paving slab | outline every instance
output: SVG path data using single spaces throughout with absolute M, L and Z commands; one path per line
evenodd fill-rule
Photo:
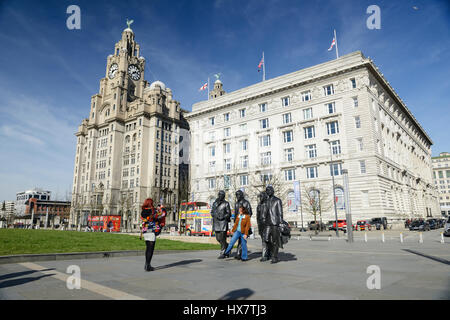
M 156 270 L 152 272 L 144 272 L 144 256 L 133 256 L 78 260 L 41 261 L 36 263 L 39 267 L 36 271 L 26 267 L 26 263 L 0 264 L 0 299 L 31 299 L 36 300 L 63 299 L 117 299 L 117 295 L 110 295 L 103 288 L 109 288 L 133 297 L 146 299 L 187 300 L 247 299 L 251 300 L 346 299 L 450 299 L 450 244 L 430 241 L 422 243 L 402 243 L 394 241 L 380 242 L 312 241 L 305 239 L 297 240 L 291 239 L 284 249 L 280 250 L 280 263 L 259 262 L 261 252 L 259 239 L 251 239 L 249 243 L 249 262 L 244 262 L 231 258 L 220 260 L 216 251 L 196 251 L 155 254 L 152 263 Z M 80 266 L 82 280 L 81 289 L 68 290 L 65 282 L 51 275 L 53 271 L 59 274 L 65 274 L 69 265 Z M 381 271 L 381 289 L 368 289 L 367 280 L 372 274 L 367 272 L 367 267 L 377 265 Z M 83 282 L 100 285 L 103 290 L 97 290 L 95 286 L 83 289 Z

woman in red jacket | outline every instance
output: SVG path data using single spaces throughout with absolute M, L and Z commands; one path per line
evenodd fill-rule
M 155 269 L 151 265 L 151 261 L 153 254 L 156 240 L 156 236 L 161 232 L 161 222 L 165 222 L 166 211 L 162 209 L 159 213 L 153 206 L 153 201 L 151 198 L 147 198 L 143 203 L 142 208 L 141 217 L 143 221 L 141 226 L 141 230 L 140 239 L 142 239 L 142 235 L 143 233 L 146 244 L 145 263 L 144 271 L 152 271 Z

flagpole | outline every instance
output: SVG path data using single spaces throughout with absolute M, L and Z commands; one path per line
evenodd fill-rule
M 265 81 L 265 63 L 264 50 L 263 53 L 263 81 Z
M 336 55 L 337 59 L 339 58 L 338 49 L 338 44 L 336 35 L 336 31 L 334 28 L 334 35 L 336 50 Z
M 207 86 L 208 94 L 208 101 L 209 99 L 209 76 L 208 78 L 208 82 Z

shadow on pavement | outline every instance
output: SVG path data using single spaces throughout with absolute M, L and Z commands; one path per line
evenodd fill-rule
M 287 261 L 294 261 L 298 260 L 295 255 L 291 254 L 292 253 L 279 252 L 278 254 L 278 258 L 280 262 Z M 261 258 L 262 254 L 262 252 L 253 252 L 248 255 L 248 259 L 250 260 L 254 259 Z
M 223 296 L 218 299 L 219 300 L 244 300 L 248 298 L 249 296 L 253 295 L 254 291 L 250 289 L 246 288 L 244 288 L 242 289 L 234 290 L 227 293 Z
M 403 250 L 420 256 L 439 262 L 448 265 L 450 265 L 450 261 L 445 259 L 428 255 L 412 250 L 408 249 L 403 249 Z
M 185 260 L 169 264 L 153 268 L 156 270 L 159 270 L 168 268 L 173 267 L 190 264 L 193 263 L 197 263 L 203 261 L 200 259 L 194 259 L 190 260 Z
M 36 270 L 32 270 L 26 271 L 13 273 L 2 275 L 0 277 L 0 281 L 2 281 L 6 279 L 18 277 L 28 275 L 36 272 L 45 271 L 56 270 L 53 268 L 49 269 L 41 270 L 38 271 Z
M 47 274 L 49 275 L 44 275 L 36 277 L 30 277 L 17 279 L 4 281 L 0 283 L 0 288 L 5 288 L 20 285 L 35 281 L 39 280 L 42 278 L 52 276 L 55 274 Z

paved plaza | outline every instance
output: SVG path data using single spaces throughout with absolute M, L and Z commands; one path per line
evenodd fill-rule
M 0 265 L 0 299 L 64 299 L 168 299 L 187 300 L 248 299 L 252 300 L 295 299 L 450 299 L 450 247 L 449 238 L 445 239 L 446 243 L 440 243 L 440 230 L 423 233 L 423 243 L 418 242 L 418 234 L 407 232 L 403 243 L 398 240 L 398 232 L 386 232 L 385 242 L 381 241 L 380 232 L 368 233 L 368 241 L 364 242 L 363 233 L 357 233 L 354 243 L 348 243 L 342 238 L 336 240 L 334 232 L 324 233 L 334 235 L 330 241 L 327 236 L 308 238 L 303 235 L 298 239 L 295 235 L 280 253 L 281 263 L 259 262 L 261 252 L 259 239 L 249 239 L 250 262 L 243 262 L 230 258 L 218 261 L 216 251 L 196 251 L 169 253 L 155 253 L 152 264 L 156 270 L 152 272 L 144 272 L 144 256 L 77 260 L 28 262 Z M 66 280 L 71 274 L 65 272 L 70 265 L 78 265 L 81 273 L 81 289 L 67 289 Z M 367 282 L 372 273 L 368 273 L 368 266 L 378 266 L 380 271 L 380 289 L 368 289 Z

